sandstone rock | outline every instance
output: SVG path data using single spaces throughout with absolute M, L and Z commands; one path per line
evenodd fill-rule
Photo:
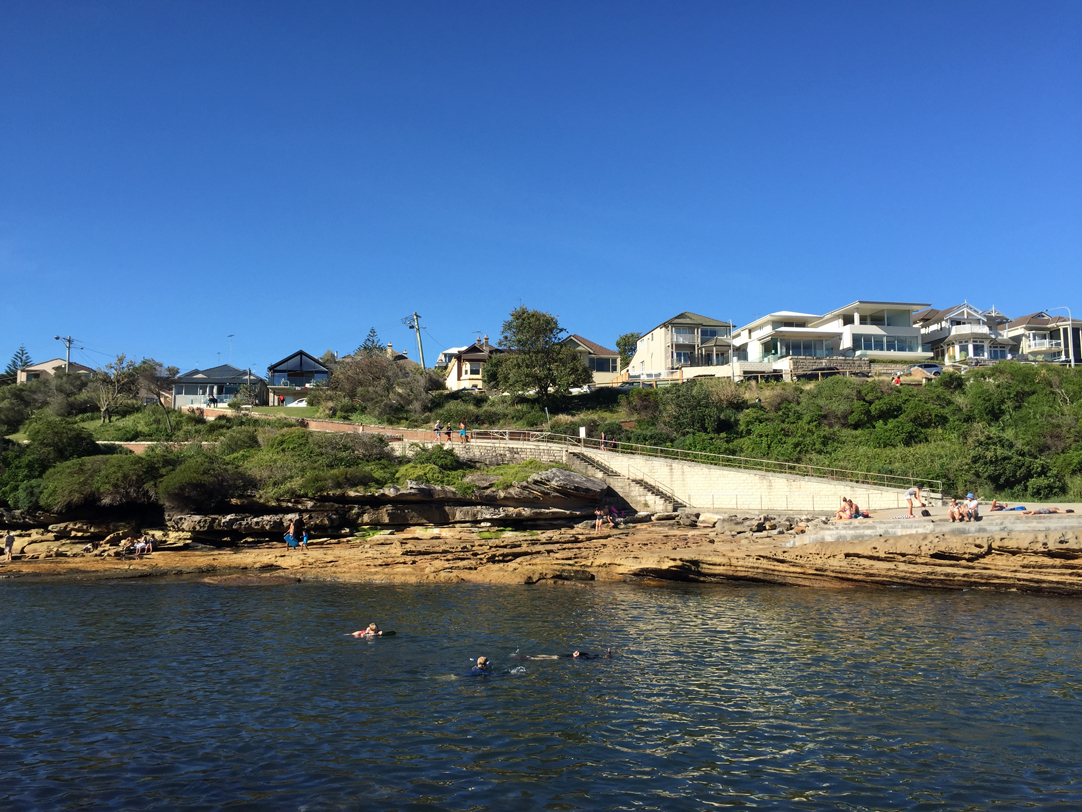
M 656 522 L 667 521 L 671 521 L 676 519 L 678 515 L 676 512 L 659 512 L 654 514 L 653 515 L 652 520 Z
M 547 471 L 539 472 L 531 475 L 527 481 L 532 485 L 542 485 L 557 493 L 581 499 L 592 500 L 598 498 L 609 488 L 605 482 L 576 472 L 555 468 Z
M 704 512 L 699 514 L 697 521 L 697 525 L 700 527 L 715 527 L 722 519 L 722 517 L 713 513 Z
M 477 473 L 468 475 L 463 477 L 463 481 L 477 486 L 483 488 L 489 487 L 499 481 L 499 477 L 491 475 Z

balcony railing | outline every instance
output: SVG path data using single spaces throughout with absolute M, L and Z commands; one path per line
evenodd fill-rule
M 955 325 L 950 328 L 950 336 L 969 335 L 976 335 L 991 336 L 993 331 L 987 325 L 970 324 L 965 325 Z
M 1041 350 L 1062 349 L 1063 345 L 1063 342 L 1059 340 L 1031 340 L 1027 342 L 1026 347 L 1028 351 Z

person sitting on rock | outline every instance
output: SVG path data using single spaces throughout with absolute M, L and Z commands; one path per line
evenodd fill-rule
M 948 515 L 952 523 L 964 521 L 964 507 L 958 503 L 957 498 L 952 497 L 952 498 L 948 507 Z
M 366 629 L 354 632 L 352 636 L 357 637 L 378 636 L 382 636 L 382 631 L 379 630 L 377 623 L 371 622 Z
M 838 521 L 852 519 L 852 514 L 850 504 L 846 497 L 842 497 L 842 504 L 840 509 L 836 513 L 834 518 Z
M 858 505 L 850 499 L 846 499 L 850 509 L 850 518 L 855 519 L 862 518 L 863 514 L 862 514 Z
M 979 501 L 972 493 L 968 493 L 963 508 L 967 522 L 975 521 L 979 521 Z

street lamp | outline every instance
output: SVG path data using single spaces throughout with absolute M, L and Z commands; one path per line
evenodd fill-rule
M 1063 309 L 1067 311 L 1069 320 L 1068 325 L 1068 347 L 1070 362 L 1070 367 L 1075 368 L 1075 355 L 1073 347 L 1073 318 L 1070 309 L 1065 306 L 1060 306 L 1046 309 L 1046 312 L 1055 309 Z

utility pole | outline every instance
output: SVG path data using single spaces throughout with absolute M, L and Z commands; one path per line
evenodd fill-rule
M 58 335 L 53 337 L 57 340 L 64 342 L 66 347 L 65 372 L 70 372 L 70 355 L 71 347 L 75 339 L 69 336 L 67 337 L 62 337 Z
M 229 339 L 229 362 L 231 365 L 232 356 L 232 352 L 233 340 L 234 334 L 230 334 L 227 336 Z
M 417 339 L 421 368 L 426 369 L 424 357 L 420 327 L 419 322 L 421 317 L 415 312 L 410 316 L 405 317 L 403 321 L 411 330 L 415 330 Z

